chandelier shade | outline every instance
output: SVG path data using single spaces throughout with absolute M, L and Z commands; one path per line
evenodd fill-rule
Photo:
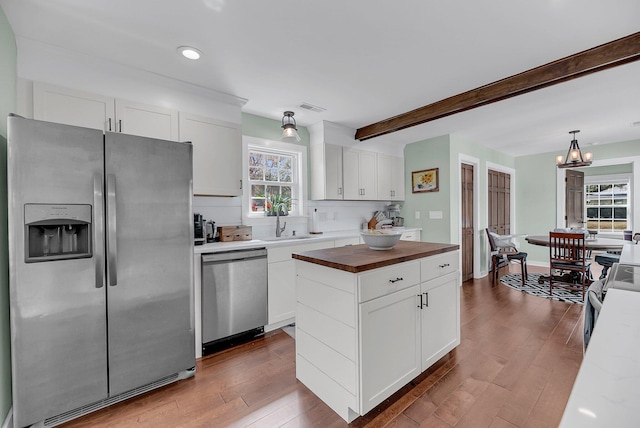
M 592 152 L 587 152 L 583 155 L 581 151 L 577 140 L 575 136 L 576 133 L 580 132 L 579 130 L 576 130 L 568 132 L 573 135 L 567 155 L 564 157 L 561 155 L 556 156 L 556 163 L 558 168 L 573 168 L 589 166 L 592 164 Z

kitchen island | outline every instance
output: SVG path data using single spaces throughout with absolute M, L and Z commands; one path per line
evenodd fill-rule
M 360 245 L 295 253 L 297 279 L 296 334 L 296 377 L 344 419 L 349 422 L 368 412 L 428 368 L 460 343 L 460 282 L 458 245 L 400 241 L 390 250 L 376 251 Z

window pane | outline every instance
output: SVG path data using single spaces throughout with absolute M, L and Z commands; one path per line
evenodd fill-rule
M 267 186 L 266 191 L 266 195 L 276 195 L 280 194 L 280 187 L 278 186 Z
M 281 195 L 287 197 L 291 197 L 292 195 L 292 188 L 288 186 L 282 186 L 281 189 Z
M 270 181 L 277 182 L 278 180 L 278 169 L 274 167 L 267 168 L 265 172 L 265 181 Z
M 626 220 L 624 221 L 614 221 L 614 226 L 613 226 L 615 231 L 622 231 L 627 229 L 627 222 Z
M 598 224 L 599 224 L 597 220 L 588 220 L 586 224 L 587 229 L 598 229 Z
M 281 169 L 280 172 L 280 182 L 285 182 L 287 183 L 292 182 L 292 172 L 291 170 L 287 170 Z
M 599 201 L 596 196 L 596 198 L 591 200 L 587 199 L 586 204 L 587 205 L 598 205 L 599 203 Z
M 259 167 L 249 167 L 249 179 L 252 180 L 257 180 L 262 181 L 263 179 L 263 168 Z
M 614 205 L 625 205 L 627 204 L 627 200 L 626 198 L 620 199 L 621 198 L 617 198 L 615 199 L 614 200 Z
M 602 219 L 611 219 L 612 217 L 612 208 L 600 208 L 600 212 L 599 217 Z
M 597 193 L 599 190 L 599 186 L 597 185 L 586 185 L 586 190 L 585 188 L 586 193 Z
M 264 198 L 265 196 L 265 186 L 263 185 L 252 185 L 251 188 L 251 194 L 252 198 L 259 197 Z
M 612 199 L 608 198 L 604 199 L 604 198 L 600 200 L 600 205 L 612 205 Z
M 612 231 L 612 221 L 600 221 L 600 230 L 611 231 Z
M 291 169 L 292 167 L 292 158 L 288 156 L 284 156 L 280 158 L 279 167 L 282 169 Z
M 625 207 L 617 207 L 615 208 L 614 209 L 614 218 L 617 219 L 627 219 L 627 208 Z
M 277 168 L 279 157 L 280 156 L 274 155 L 265 155 L 265 158 L 266 166 L 272 168 L 270 167 L 275 167 Z
M 251 201 L 251 208 L 252 212 L 264 212 L 265 199 L 256 199 L 252 198 Z
M 599 209 L 597 208 L 587 208 L 587 218 L 591 219 L 593 218 L 597 218 L 598 216 Z
M 256 152 L 250 152 L 249 155 L 249 166 L 263 166 L 265 163 L 264 156 L 262 153 Z

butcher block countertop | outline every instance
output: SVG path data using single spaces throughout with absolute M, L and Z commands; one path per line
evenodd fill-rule
M 366 245 L 356 245 L 293 253 L 292 258 L 352 273 L 358 273 L 382 267 L 444 253 L 458 250 L 460 245 L 438 243 L 403 241 L 399 241 L 391 250 L 372 250 Z

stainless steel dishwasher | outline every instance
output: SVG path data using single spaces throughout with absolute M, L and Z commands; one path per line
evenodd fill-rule
M 203 354 L 207 354 L 240 342 L 247 337 L 253 337 L 264 332 L 264 326 L 268 323 L 267 304 L 267 252 L 264 248 L 202 254 L 202 332 Z

